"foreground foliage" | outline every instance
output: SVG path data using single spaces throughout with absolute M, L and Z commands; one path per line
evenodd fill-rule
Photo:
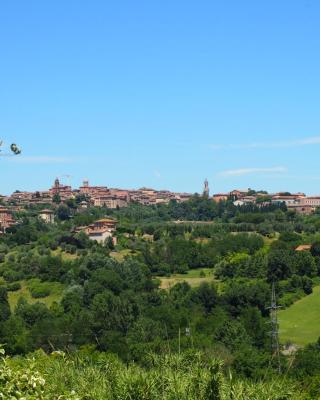
M 126 366 L 115 356 L 102 353 L 85 354 L 85 353 L 68 356 L 61 352 L 55 352 L 49 356 L 39 350 L 29 358 L 6 358 L 2 356 L 0 363 L 0 399 L 6 399 L 45 400 L 50 399 L 63 400 L 150 400 L 164 399 L 177 400 L 255 400 L 300 399 L 304 398 L 290 381 L 279 379 L 275 379 L 265 382 L 254 382 L 233 380 L 231 376 L 225 378 L 221 364 L 218 360 L 206 361 L 200 353 L 189 352 L 182 355 L 162 356 L 150 356 L 148 368 L 144 369 L 134 364 Z

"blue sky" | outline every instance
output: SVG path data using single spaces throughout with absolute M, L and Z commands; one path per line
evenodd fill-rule
M 190 192 L 201 191 L 204 178 L 208 178 L 212 192 L 222 192 L 235 188 L 262 188 L 272 191 L 284 190 L 320 193 L 319 155 L 320 147 L 320 52 L 320 2 L 313 0 L 298 0 L 154 1 L 32 1 L 3 0 L 0 6 L 0 136 L 6 143 L 17 142 L 24 151 L 20 158 L 0 157 L 0 193 L 48 188 L 56 176 L 70 175 L 75 186 L 88 177 L 92 184 L 132 188 L 144 186 Z

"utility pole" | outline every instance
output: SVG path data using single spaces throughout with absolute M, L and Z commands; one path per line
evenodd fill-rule
M 271 306 L 269 307 L 270 311 L 271 327 L 271 342 L 272 358 L 276 357 L 278 365 L 278 371 L 280 375 L 281 373 L 280 350 L 279 341 L 278 317 L 277 312 L 278 314 L 278 310 L 282 306 L 278 306 L 276 302 L 275 282 L 273 282 L 272 285 Z

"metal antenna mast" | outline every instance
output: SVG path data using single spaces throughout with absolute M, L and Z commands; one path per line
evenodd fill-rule
M 277 358 L 278 368 L 278 372 L 281 373 L 280 353 L 279 338 L 278 319 L 277 312 L 280 307 L 281 309 L 281 306 L 277 306 L 276 300 L 275 283 L 275 282 L 272 283 L 272 287 L 271 306 L 268 308 L 270 309 L 271 327 L 272 327 L 271 336 L 272 357 L 276 357 Z

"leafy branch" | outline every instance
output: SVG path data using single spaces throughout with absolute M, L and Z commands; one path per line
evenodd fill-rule
M 11 155 L 17 155 L 21 154 L 21 151 L 18 146 L 14 143 L 11 144 L 9 148 L 9 151 L 4 150 L 4 151 L 2 150 L 4 146 L 4 145 L 3 141 L 0 141 L 0 156 Z

